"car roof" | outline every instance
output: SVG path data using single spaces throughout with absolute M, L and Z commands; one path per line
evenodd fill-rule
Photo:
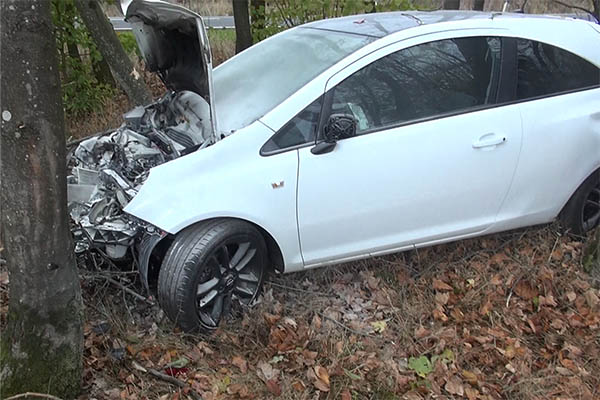
M 365 14 L 321 20 L 306 24 L 301 27 L 356 34 L 379 38 L 407 29 L 419 26 L 461 21 L 486 20 L 491 20 L 498 17 L 516 19 L 546 19 L 551 20 L 573 18 L 573 15 L 539 15 L 512 13 L 469 11 L 439 10 L 435 11 L 405 11 Z

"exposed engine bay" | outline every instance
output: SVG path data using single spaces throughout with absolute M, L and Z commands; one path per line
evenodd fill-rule
M 160 234 L 155 227 L 123 212 L 123 208 L 135 196 L 147 177 L 151 168 L 210 145 L 214 142 L 212 135 L 210 105 L 200 95 L 191 91 L 169 92 L 154 103 L 144 107 L 137 107 L 124 115 L 125 123 L 116 130 L 93 136 L 76 143 L 70 151 L 67 160 L 68 205 L 73 224 L 73 233 L 76 244 L 76 253 L 81 253 L 93 248 L 101 251 L 111 260 L 122 260 L 135 242 L 143 236 Z

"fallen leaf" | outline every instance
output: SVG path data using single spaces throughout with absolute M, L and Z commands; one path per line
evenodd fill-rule
M 263 313 L 263 317 L 266 323 L 271 326 L 275 324 L 280 318 L 280 316 L 271 314 L 269 313 Z
M 329 389 L 329 385 L 327 385 L 323 382 L 322 381 L 317 379 L 317 380 L 314 381 L 314 386 L 320 391 L 325 392 L 329 392 L 330 388 Z
M 514 290 L 517 295 L 521 298 L 525 300 L 531 300 L 538 295 L 537 289 L 533 287 L 529 281 L 522 279 L 516 285 Z
M 452 291 L 453 289 L 451 286 L 444 282 L 438 279 L 434 279 L 433 282 L 433 287 L 435 290 L 446 291 Z
M 479 313 L 482 315 L 486 315 L 492 308 L 492 304 L 490 299 L 488 298 L 484 304 L 480 307 Z
M 243 357 L 238 356 L 234 356 L 232 359 L 231 363 L 239 369 L 240 369 L 241 373 L 246 373 L 247 371 L 247 361 L 242 358 Z
M 464 387 L 462 381 L 458 376 L 454 375 L 449 379 L 448 380 L 445 385 L 444 388 L 447 392 L 454 395 L 463 396 L 464 392 Z
M 386 329 L 387 325 L 386 321 L 381 320 L 383 321 L 379 321 L 371 322 L 370 324 L 373 328 L 376 333 L 381 333 Z
M 502 279 L 500 274 L 497 274 L 493 276 L 490 281 L 491 284 L 497 286 L 502 284 Z
M 447 292 L 440 292 L 435 294 L 435 301 L 436 303 L 441 305 L 445 305 L 448 303 L 449 297 L 449 293 Z
M 509 371 L 514 374 L 516 373 L 516 370 L 512 364 L 509 363 L 505 365 L 505 368 Z
M 276 379 L 269 379 L 266 383 L 267 389 L 276 397 L 281 395 L 282 391 L 280 386 Z
M 472 385 L 476 385 L 478 379 L 476 374 L 472 372 L 467 370 L 463 370 L 462 373 L 463 377 L 467 380 L 468 383 Z
M 420 339 L 430 334 L 430 331 L 425 328 L 421 325 L 419 325 L 415 330 L 414 334 L 415 338 Z
M 257 365 L 257 374 L 266 384 L 266 382 L 275 378 L 278 376 L 280 371 L 272 366 L 272 365 L 264 361 L 260 361 Z
M 434 318 L 443 322 L 447 322 L 448 320 L 448 318 L 446 314 L 438 309 L 434 309 L 432 314 Z
M 413 357 L 409 357 L 408 367 L 414 371 L 420 376 L 424 378 L 432 371 L 432 366 L 431 362 L 428 357 L 423 355 L 417 358 Z
M 289 325 L 295 329 L 296 327 L 297 329 L 297 324 L 292 318 L 286 317 L 283 320 L 284 323 L 288 325 Z
M 326 368 L 319 366 L 315 366 L 314 369 L 317 378 L 321 380 L 328 385 L 330 384 L 329 375 L 329 374 Z
M 349 390 L 349 389 L 345 388 L 340 394 L 340 399 L 343 400 L 352 400 L 352 396 Z
M 299 392 L 303 392 L 305 390 L 306 386 L 302 381 L 298 380 L 297 380 L 292 383 L 292 387 L 297 391 Z
M 596 294 L 595 295 L 594 289 L 589 289 L 584 293 L 584 297 L 589 307 L 593 309 L 600 303 L 600 300 Z

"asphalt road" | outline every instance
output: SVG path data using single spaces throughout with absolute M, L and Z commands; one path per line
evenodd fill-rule
M 208 28 L 223 29 L 234 29 L 234 20 L 233 16 L 206 16 L 208 17 L 203 17 L 203 21 Z M 125 21 L 123 17 L 110 17 L 109 19 L 113 26 L 114 30 L 119 31 L 128 31 L 132 29 L 129 23 Z

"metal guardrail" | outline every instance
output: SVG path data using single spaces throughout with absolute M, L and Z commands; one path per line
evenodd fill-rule
M 203 18 L 206 27 L 216 29 L 235 29 L 234 20 L 233 16 L 208 16 Z M 115 31 L 131 31 L 131 25 L 125 21 L 123 17 L 108 17 Z

